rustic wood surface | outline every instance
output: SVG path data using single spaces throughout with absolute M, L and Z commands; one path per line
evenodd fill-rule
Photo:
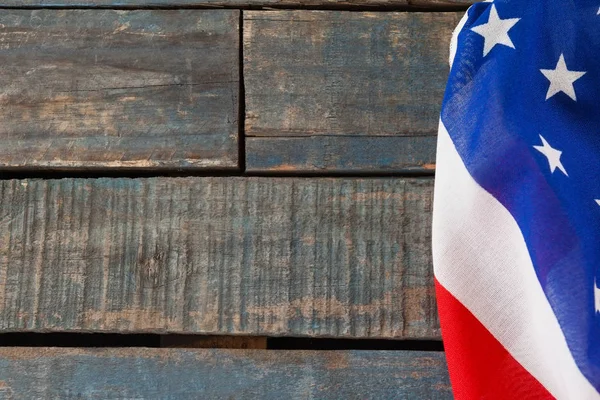
M 440 338 L 432 278 L 430 236 L 433 179 L 179 178 L 152 178 L 142 179 L 0 180 L 0 331 L 55 331 L 154 332 L 376 338 Z
M 0 180 L 0 332 L 172 333 L 153 337 L 168 349 L 140 348 L 101 349 L 0 347 L 0 398 L 47 398 L 266 399 L 448 399 L 452 398 L 443 353 L 404 351 L 305 351 L 267 350 L 267 336 L 440 340 L 432 277 L 430 235 L 433 179 L 429 178 L 298 178 L 200 177 L 195 178 Z M 239 170 L 238 154 L 245 154 L 249 173 L 431 173 L 435 167 L 435 133 L 447 66 L 447 42 L 460 13 L 430 13 L 311 11 L 250 11 L 228 10 L 4 10 L 0 15 L 0 119 L 0 171 L 79 170 Z M 66 8 L 297 7 L 449 10 L 464 8 L 468 0 L 0 0 L 0 7 Z M 245 102 L 246 149 L 238 149 L 239 101 Z M 240 60 L 245 68 L 245 99 L 240 99 Z
M 249 136 L 286 136 L 333 135 L 388 136 L 436 135 L 440 108 L 448 71 L 448 50 L 451 34 L 462 13 L 431 13 L 311 11 L 246 11 L 243 16 L 244 68 L 246 100 L 245 132 Z
M 27 6 L 50 7 L 105 7 L 109 6 L 122 7 L 154 7 L 158 6 L 172 8 L 193 6 L 198 7 L 236 7 L 240 8 L 251 7 L 317 7 L 340 8 L 359 8 L 394 7 L 410 9 L 429 9 L 433 10 L 464 9 L 475 0 L 0 0 L 0 7 L 22 7 Z
M 105 10 L 3 10 L 0 14 L 0 105 L 0 141 L 0 169 L 92 168 L 235 169 L 238 165 L 239 10 L 118 11 Z
M 311 136 L 309 137 L 277 138 L 247 138 L 246 143 L 246 171 L 257 173 L 277 173 L 284 174 L 307 173 L 323 174 L 332 173 L 434 173 L 435 166 L 436 136 L 404 137 L 357 137 Z
M 155 399 L 255 399 L 275 400 L 282 399 L 362 399 L 452 399 L 443 352 L 345 351 L 316 352 L 312 351 L 218 350 L 147 349 L 101 349 L 96 350 L 41 348 L 1 348 L 0 353 L 0 398 L 49 399 L 67 398 L 88 399 L 130 399 L 134 398 Z

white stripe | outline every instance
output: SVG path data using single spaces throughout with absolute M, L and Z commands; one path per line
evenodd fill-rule
M 557 399 L 600 399 L 599 395 L 575 364 L 557 320 L 538 281 L 522 234 L 514 218 L 502 204 L 475 182 L 462 161 L 445 127 L 440 123 L 438 142 L 433 223 L 433 254 L 435 275 L 439 282 L 473 314 L 522 366 L 526 369 Z

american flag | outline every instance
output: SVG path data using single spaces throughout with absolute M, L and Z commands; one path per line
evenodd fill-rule
M 433 224 L 433 255 L 441 326 L 455 398 L 460 399 L 600 399 L 600 0 L 498 0 L 472 5 L 456 30 L 451 45 L 451 70 L 442 109 L 439 133 Z

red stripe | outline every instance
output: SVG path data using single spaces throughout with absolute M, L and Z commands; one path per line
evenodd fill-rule
M 445 350 L 455 399 L 461 400 L 480 399 L 501 399 L 505 400 L 514 399 L 522 400 L 529 399 L 553 399 L 552 395 L 520 364 L 505 349 L 477 319 L 474 315 L 436 280 L 436 292 Z

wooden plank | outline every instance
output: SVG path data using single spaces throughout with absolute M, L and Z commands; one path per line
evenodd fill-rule
M 385 338 L 439 338 L 439 324 L 435 302 L 431 264 L 430 233 L 433 179 L 397 179 L 207 178 L 14 180 L 0 181 L 0 331 L 70 331 L 183 333 Z
M 461 13 L 429 13 L 310 11 L 244 11 L 243 45 L 246 104 L 245 131 L 248 136 L 262 136 L 266 137 L 324 135 L 386 136 L 436 135 L 440 108 L 448 70 L 448 51 L 451 34 L 461 17 Z
M 246 142 L 246 163 L 248 172 L 263 173 L 427 173 L 435 169 L 435 138 L 448 68 L 448 51 L 450 36 L 460 17 L 460 13 L 356 13 L 329 11 L 286 11 L 256 12 L 244 12 L 244 67 L 246 102 L 245 131 L 248 138 Z
M 0 395 L 4 398 L 72 398 L 85 399 L 108 398 L 181 399 L 261 399 L 268 400 L 289 399 L 452 399 L 451 390 L 445 364 L 444 354 L 440 352 L 378 351 L 334 351 L 326 352 L 304 351 L 143 349 L 100 349 L 94 350 L 43 348 L 1 348 L 0 353 Z
M 434 172 L 435 165 L 436 138 L 432 136 L 390 137 L 360 137 L 308 136 L 310 137 L 276 138 L 246 138 L 246 171 L 257 173 L 360 173 L 410 173 L 417 172 L 421 173 Z
M 411 9 L 415 8 L 420 9 L 442 10 L 453 9 L 464 9 L 475 0 L 362 0 L 358 1 L 352 0 L 0 0 L 0 7 L 21 7 L 34 6 L 50 8 L 55 7 L 105 7 L 109 6 L 120 7 L 154 7 L 159 6 L 173 8 L 189 6 L 202 7 L 237 7 L 241 8 L 248 7 L 317 7 L 340 8 L 358 8 L 397 7 Z
M 4 10 L 0 15 L 0 65 L 4 66 L 0 79 L 0 141 L 0 169 L 78 168 L 87 169 L 99 168 L 212 169 L 237 169 L 239 61 L 239 10 L 122 11 L 102 10 Z

